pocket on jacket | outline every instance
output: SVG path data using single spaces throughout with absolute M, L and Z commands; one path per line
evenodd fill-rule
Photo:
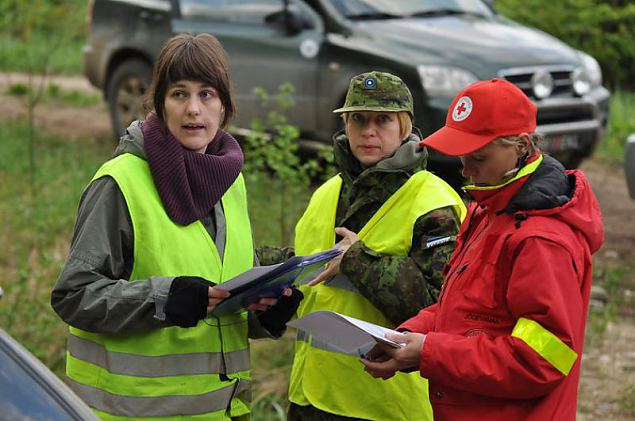
M 458 289 L 475 307 L 482 306 L 492 309 L 496 307 L 500 304 L 499 296 L 502 295 L 497 291 L 496 278 L 496 268 L 494 264 L 488 263 L 482 264 L 470 264 L 467 268 L 460 276 L 462 279 L 457 283 Z

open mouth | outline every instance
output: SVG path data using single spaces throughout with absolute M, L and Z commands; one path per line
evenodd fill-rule
M 196 124 L 186 124 L 181 126 L 187 130 L 193 130 L 204 129 L 205 127 L 204 125 Z

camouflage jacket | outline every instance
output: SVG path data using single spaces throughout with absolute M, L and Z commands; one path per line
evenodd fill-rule
M 454 241 L 433 247 L 426 247 L 429 237 L 457 237 L 459 221 L 451 207 L 437 209 L 421 216 L 415 223 L 411 250 L 407 256 L 382 255 L 370 249 L 361 241 L 352 245 L 344 255 L 340 267 L 341 272 L 347 276 L 365 298 L 374 304 L 395 326 L 417 314 L 419 310 L 436 302 L 443 279 L 442 269 L 454 250 Z M 336 226 L 342 226 L 357 233 L 370 219 L 390 196 L 394 194 L 415 172 L 425 168 L 427 151 L 419 151 L 417 138 L 413 135 L 391 156 L 368 168 L 364 168 L 352 154 L 346 136 L 341 132 L 334 136 L 334 154 L 343 181 L 336 216 Z M 292 256 L 292 250 L 262 247 L 257 250 L 261 264 L 271 264 Z

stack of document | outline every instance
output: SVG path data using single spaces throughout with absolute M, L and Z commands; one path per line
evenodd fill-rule
M 312 341 L 319 340 L 322 344 L 318 347 L 333 351 L 353 355 L 362 356 L 378 342 L 383 343 L 395 348 L 403 347 L 403 344 L 385 338 L 386 333 L 392 333 L 398 335 L 402 335 L 401 333 L 381 326 L 335 312 L 319 310 L 310 313 L 305 316 L 287 323 L 287 325 L 310 334 Z
M 221 316 L 238 313 L 247 309 L 248 305 L 258 302 L 262 298 L 279 297 L 284 288 L 309 282 L 325 269 L 325 264 L 343 252 L 338 248 L 333 248 L 322 252 L 305 256 L 295 256 L 285 262 L 275 265 L 255 267 L 217 286 L 230 292 L 231 296 L 218 304 L 210 314 L 214 316 Z

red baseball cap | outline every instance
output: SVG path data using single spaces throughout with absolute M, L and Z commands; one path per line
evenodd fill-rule
M 522 133 L 531 133 L 535 131 L 537 109 L 534 103 L 514 84 L 501 79 L 494 78 L 490 80 L 477 82 L 466 87 L 456 96 L 449 108 L 445 126 L 435 132 L 420 142 L 420 146 L 428 146 L 444 154 L 452 156 L 466 155 L 481 148 L 498 137 L 516 135 Z

